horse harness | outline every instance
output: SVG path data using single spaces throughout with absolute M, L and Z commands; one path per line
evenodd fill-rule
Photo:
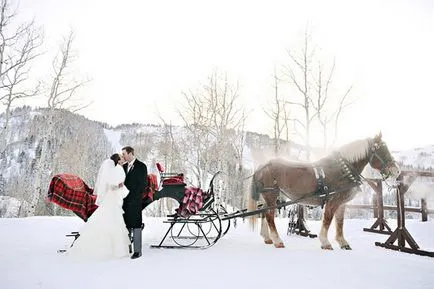
M 325 182 L 325 173 L 323 167 L 314 167 L 315 177 L 316 177 L 317 185 L 316 191 L 313 192 L 312 195 L 317 196 L 321 198 L 321 208 L 323 208 L 327 200 L 329 200 L 330 196 L 356 187 L 360 186 L 362 182 L 360 174 L 355 171 L 354 167 L 337 153 L 336 152 L 335 161 L 340 168 L 343 173 L 342 178 L 348 180 L 349 184 L 347 186 L 335 188 L 330 188 Z
M 313 194 L 315 195 L 319 195 L 321 198 L 321 208 L 323 208 L 325 204 L 326 200 L 328 200 L 329 196 L 329 188 L 325 183 L 325 173 L 323 168 L 321 167 L 313 167 L 314 172 L 317 183 L 316 190 Z
M 395 162 L 392 158 L 383 157 L 389 155 L 384 152 L 388 150 L 386 145 L 385 142 L 381 141 L 382 142 L 376 142 L 371 145 L 370 150 L 369 163 L 371 164 L 374 158 L 376 158 L 381 164 L 380 170 L 379 170 L 383 178 L 384 179 L 388 177 L 388 176 L 385 172 L 385 171 L 390 164 Z

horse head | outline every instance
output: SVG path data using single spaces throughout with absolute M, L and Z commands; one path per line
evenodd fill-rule
M 401 172 L 400 168 L 393 158 L 386 144 L 382 139 L 382 135 L 381 132 L 373 138 L 370 142 L 369 153 L 369 163 L 371 167 L 379 171 L 384 179 L 390 178 L 397 179 Z

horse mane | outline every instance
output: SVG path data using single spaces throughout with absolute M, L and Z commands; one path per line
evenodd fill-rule
M 350 162 L 356 162 L 368 156 L 370 145 L 370 140 L 368 137 L 367 139 L 357 140 L 350 143 L 344 145 L 340 147 L 337 151 L 343 158 Z
M 263 163 L 259 166 L 258 170 L 263 168 L 271 164 L 271 163 L 275 164 L 279 164 L 284 166 L 293 167 L 304 167 L 309 166 L 312 164 L 310 162 L 301 160 L 294 160 L 283 157 L 275 157 L 264 163 Z
M 363 159 L 367 157 L 369 153 L 370 145 L 372 139 L 367 138 L 365 139 L 357 140 L 350 143 L 343 145 L 334 152 L 337 153 L 343 158 L 352 163 Z M 307 161 L 299 160 L 295 161 L 284 157 L 275 157 L 260 165 L 256 170 L 260 170 L 272 163 L 279 164 L 290 167 L 304 167 L 309 166 L 313 163 Z M 333 156 L 329 155 L 329 156 L 325 157 L 326 159 Z

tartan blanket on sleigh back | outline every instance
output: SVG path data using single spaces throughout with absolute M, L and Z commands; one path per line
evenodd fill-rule
M 53 177 L 50 183 L 48 193 L 47 200 L 56 204 L 64 208 L 72 211 L 82 219 L 86 221 L 98 207 L 95 203 L 96 199 L 96 195 L 93 195 L 93 189 L 88 186 L 80 177 L 70 174 L 58 174 Z M 158 189 L 157 179 L 155 174 L 148 174 L 148 181 L 149 187 L 144 189 L 143 198 L 148 198 L 153 199 L 153 195 Z
M 53 177 L 50 183 L 48 193 L 47 200 L 56 204 L 64 208 L 72 211 L 85 221 L 87 221 L 88 217 L 99 207 L 95 203 L 96 197 L 93 193 L 93 189 L 88 186 L 82 179 L 75 175 L 69 174 L 58 174 Z

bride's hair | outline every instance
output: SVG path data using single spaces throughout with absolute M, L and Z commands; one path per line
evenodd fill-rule
M 121 158 L 119 154 L 117 153 L 114 154 L 109 158 L 114 161 L 114 165 L 116 166 Z

